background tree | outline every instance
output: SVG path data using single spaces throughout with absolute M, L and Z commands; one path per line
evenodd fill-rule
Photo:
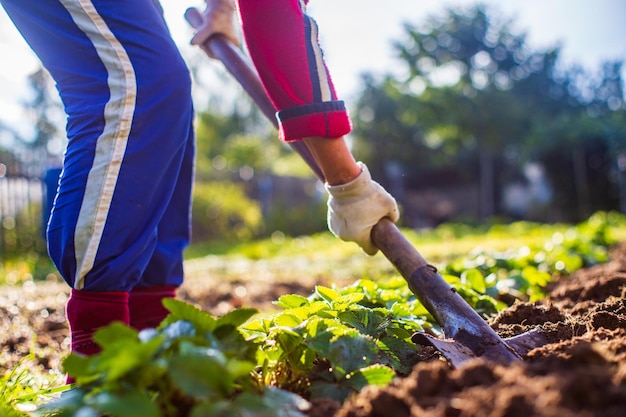
M 618 209 L 623 188 L 620 184 L 619 158 L 626 153 L 626 109 L 624 105 L 623 81 L 621 77 L 622 62 L 606 62 L 595 78 L 579 68 L 570 69 L 564 76 L 559 90 L 551 90 L 552 95 L 558 94 L 562 97 L 558 106 L 534 115 L 532 128 L 528 138 L 529 157 L 539 162 L 545 167 L 554 190 L 553 206 L 558 212 L 558 217 L 563 220 L 574 221 L 590 215 L 593 211 Z
M 615 155 L 622 154 L 623 132 L 624 99 L 621 76 L 621 63 L 606 64 L 595 81 L 581 69 L 559 70 L 559 48 L 536 52 L 527 45 L 525 34 L 511 33 L 512 20 L 490 18 L 485 7 L 480 5 L 464 11 L 448 10 L 441 16 L 431 17 L 422 25 L 405 25 L 405 39 L 394 44 L 406 76 L 401 78 L 388 76 L 377 82 L 372 76 L 364 78 L 364 92 L 357 104 L 355 138 L 355 151 L 390 182 L 389 171 L 385 169 L 385 160 L 400 163 L 408 186 L 423 187 L 428 180 L 436 187 L 442 172 L 449 172 L 445 177 L 456 182 L 479 183 L 480 218 L 485 219 L 504 212 L 499 205 L 503 188 L 513 180 L 523 178 L 523 167 L 531 161 L 543 164 L 555 195 L 554 204 L 559 213 L 573 220 L 583 218 L 594 210 L 615 207 L 616 197 L 602 197 L 599 190 L 614 190 L 607 194 L 617 194 L 614 177 Z
M 42 171 L 52 165 L 59 166 L 61 153 L 64 149 L 66 140 L 64 134 L 64 115 L 61 102 L 56 91 L 53 87 L 52 79 L 47 72 L 41 67 L 27 77 L 32 96 L 22 103 L 28 119 L 32 122 L 32 137 L 21 140 L 21 144 L 25 151 L 23 158 L 25 165 L 24 170 L 31 176 L 37 176 L 42 175 Z
M 318 209 L 325 204 L 316 197 L 313 173 L 292 149 L 277 139 L 277 132 L 245 95 L 234 94 L 228 107 L 215 106 L 211 95 L 207 96 L 209 105 L 198 113 L 196 124 L 197 151 L 196 156 L 196 184 L 194 192 L 193 223 L 194 241 L 225 239 L 247 239 L 269 234 L 277 230 L 289 235 L 296 235 L 317 232 L 325 229 L 325 215 Z

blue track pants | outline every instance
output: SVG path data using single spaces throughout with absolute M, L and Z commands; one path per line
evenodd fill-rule
M 57 194 L 47 231 L 49 252 L 63 277 L 73 289 L 95 291 L 129 291 L 135 287 L 180 285 L 183 277 L 182 253 L 190 238 L 190 206 L 194 154 L 193 113 L 190 76 L 159 12 L 151 0 L 0 0 L 8 14 L 55 81 L 67 115 L 67 147 Z

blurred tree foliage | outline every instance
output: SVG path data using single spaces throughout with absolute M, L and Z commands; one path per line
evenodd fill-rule
M 194 190 L 192 212 L 192 242 L 199 242 L 215 240 L 228 241 L 242 241 L 251 239 L 259 233 L 263 224 L 260 204 L 245 195 L 243 188 L 232 182 L 211 181 L 213 182 L 196 183 Z
M 432 17 L 420 25 L 405 24 L 405 38 L 394 43 L 394 48 L 405 76 L 387 75 L 378 80 L 370 75 L 363 78 L 363 92 L 355 107 L 355 153 L 369 164 L 375 176 L 390 186 L 394 179 L 390 172 L 390 162 L 401 165 L 407 187 L 439 186 L 438 179 L 460 183 L 479 183 L 481 218 L 487 218 L 503 213 L 499 203 L 504 185 L 523 177 L 524 166 L 531 161 L 543 165 L 553 192 L 553 206 L 565 217 L 560 220 L 580 220 L 596 210 L 617 209 L 619 194 L 617 159 L 626 153 L 626 119 L 621 62 L 607 62 L 594 78 L 580 68 L 562 69 L 559 64 L 559 48 L 536 52 L 528 46 L 525 35 L 511 32 L 512 21 L 492 19 L 485 6 L 476 6 L 463 11 L 448 9 L 443 15 Z
M 319 208 L 326 204 L 312 197 L 303 181 L 301 193 L 280 192 L 276 190 L 276 175 L 296 177 L 306 176 L 310 179 L 313 175 L 308 168 L 290 148 L 276 138 L 276 132 L 267 120 L 258 118 L 257 109 L 235 105 L 233 113 L 224 114 L 208 110 L 199 113 L 197 123 L 196 184 L 193 203 L 193 240 L 197 242 L 211 240 L 244 240 L 272 233 L 277 230 L 291 236 L 322 231 L 325 227 L 325 212 Z
M 48 73 L 41 67 L 27 77 L 29 94 L 21 103 L 28 121 L 28 127 L 32 127 L 32 136 L 26 136 L 23 132 L 29 129 L 20 129 L 20 133 L 15 128 L 0 121 L 0 135 L 5 134 L 13 140 L 5 142 L 6 148 L 0 147 L 0 264 L 10 260 L 19 262 L 23 259 L 47 260 L 46 246 L 43 233 L 45 216 L 43 210 L 48 208 L 35 196 L 41 194 L 42 188 L 36 180 L 43 176 L 50 164 L 58 164 L 65 141 L 61 133 L 64 117 L 60 100 L 56 94 L 52 81 Z

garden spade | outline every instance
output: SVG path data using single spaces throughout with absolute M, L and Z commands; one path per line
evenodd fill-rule
M 455 367 L 472 358 L 480 357 L 501 364 L 507 364 L 521 360 L 521 356 L 533 348 L 544 345 L 547 341 L 542 331 L 529 332 L 504 341 L 468 303 L 442 277 L 434 266 L 430 265 L 408 241 L 391 220 L 384 218 L 374 226 L 371 236 L 373 242 L 406 280 L 410 289 L 443 329 L 445 338 L 440 338 L 421 332 L 413 335 L 413 341 L 418 344 L 434 346 Z M 212 36 L 200 46 L 209 56 L 220 60 L 231 74 L 241 85 L 263 113 L 276 127 L 275 108 L 268 97 L 255 69 L 245 55 L 222 35 L 217 34 Z M 306 145 L 302 141 L 289 143 L 311 168 L 320 181 L 324 182 L 323 174 Z M 201 12 L 194 8 L 189 8 L 185 14 L 186 20 L 195 28 L 199 28 L 203 23 L 204 18 Z

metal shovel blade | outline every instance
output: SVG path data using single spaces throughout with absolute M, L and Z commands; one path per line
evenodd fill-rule
M 469 348 L 465 345 L 450 339 L 442 339 L 422 332 L 418 332 L 412 335 L 412 341 L 418 345 L 431 346 L 438 350 L 444 358 L 445 357 L 452 367 L 457 368 L 467 361 L 479 357 Z M 515 353 L 521 357 L 527 354 L 531 350 L 544 345 L 548 342 L 545 332 L 541 329 L 535 329 L 513 337 L 504 339 L 503 340 Z

